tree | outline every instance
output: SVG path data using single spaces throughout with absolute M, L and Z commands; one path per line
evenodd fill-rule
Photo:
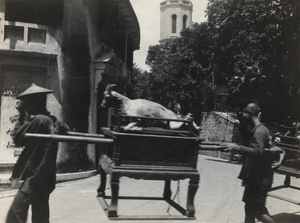
M 196 23 L 181 33 L 181 37 L 164 45 L 157 45 L 149 47 L 146 63 L 150 66 L 151 70 L 148 79 L 151 83 L 151 93 L 152 99 L 167 106 L 172 108 L 175 104 L 179 103 L 181 105 L 183 114 L 191 112 L 195 115 L 195 120 L 199 119 L 203 108 L 203 104 L 206 100 L 206 93 L 208 88 L 212 88 L 211 81 L 212 77 L 211 72 L 211 65 L 210 61 L 212 56 L 210 37 L 211 33 L 207 31 L 207 23 L 198 24 Z
M 149 78 L 150 77 L 147 71 L 144 71 L 141 69 L 134 63 L 133 65 L 132 82 L 132 86 L 133 88 L 131 94 L 133 98 L 142 98 L 146 99 L 151 100 L 151 94 L 150 90 L 149 85 L 151 85 L 151 82 Z
M 230 87 L 230 101 L 231 105 L 236 106 L 242 101 L 251 99 L 255 99 L 262 104 L 268 118 L 274 120 L 281 116 L 293 113 L 295 99 L 299 97 L 299 45 L 300 41 L 299 36 L 299 24 L 300 19 L 299 14 L 299 1 L 295 0 L 221 0 L 210 0 L 207 10 L 208 22 L 209 26 L 215 34 L 214 36 L 215 51 L 213 61 L 215 68 L 216 75 L 223 77 Z
M 149 47 L 146 63 L 150 66 L 151 72 L 142 74 L 140 86 L 144 89 L 139 94 L 168 107 L 180 102 L 184 112 L 191 112 L 199 118 L 203 107 L 213 101 L 215 94 L 215 86 L 228 86 L 228 105 L 236 108 L 246 101 L 251 100 L 258 101 L 264 111 L 266 121 L 278 121 L 281 117 L 292 116 L 299 119 L 300 97 L 300 1 L 296 0 L 210 0 L 206 12 L 208 21 L 200 24 L 196 23 L 181 32 L 181 36 L 172 42 L 165 45 L 157 45 Z

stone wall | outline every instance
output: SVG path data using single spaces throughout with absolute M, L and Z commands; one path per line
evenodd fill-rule
M 201 135 L 205 140 L 206 141 L 229 142 L 237 142 L 239 139 L 238 125 L 238 121 L 234 119 L 230 113 L 212 112 L 204 112 L 206 113 L 202 113 L 202 117 L 201 126 L 202 130 Z
M 201 132 L 200 136 L 207 142 L 234 142 L 238 143 L 240 140 L 240 135 L 238 129 L 238 121 L 233 118 L 232 114 L 228 113 L 220 112 L 202 112 L 201 127 Z M 232 159 L 228 153 L 222 153 L 218 151 L 200 151 L 200 154 L 210 155 L 216 157 L 228 159 Z

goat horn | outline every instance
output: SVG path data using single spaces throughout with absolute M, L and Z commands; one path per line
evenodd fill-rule
M 115 84 L 108 84 L 106 88 L 106 91 L 110 94 L 111 94 L 111 90 L 112 88 L 118 86 Z

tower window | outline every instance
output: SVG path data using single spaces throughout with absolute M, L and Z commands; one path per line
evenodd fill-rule
M 172 17 L 172 33 L 176 33 L 176 25 L 177 15 L 173 14 Z
M 186 29 L 187 25 L 186 27 L 187 23 L 186 25 L 187 21 L 187 15 L 184 15 L 183 18 L 183 29 Z

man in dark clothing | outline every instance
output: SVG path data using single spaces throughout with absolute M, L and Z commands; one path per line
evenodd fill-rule
M 32 223 L 49 223 L 49 199 L 50 193 L 55 189 L 56 175 L 56 159 L 58 146 L 57 142 L 35 139 L 29 139 L 25 137 L 25 133 L 36 133 L 43 134 L 62 133 L 67 130 L 67 126 L 62 123 L 57 121 L 55 117 L 50 115 L 46 108 L 47 94 L 54 92 L 33 84 L 16 98 L 21 100 L 18 107 L 20 117 L 15 127 L 13 137 L 14 143 L 18 146 L 23 146 L 24 148 L 17 162 L 14 167 L 11 179 L 12 185 L 16 184 L 19 180 L 24 180 L 13 202 L 7 216 L 6 223 L 22 223 L 27 221 L 28 210 L 30 205 L 32 209 Z
M 275 222 L 268 212 L 267 208 L 265 207 L 266 199 L 268 191 L 271 187 L 273 180 L 273 172 L 272 168 L 273 164 L 273 155 L 270 151 L 270 135 L 268 130 L 260 121 L 260 110 L 257 104 L 253 103 L 249 103 L 244 106 L 240 112 L 240 130 L 243 140 L 243 145 L 240 145 L 232 143 L 223 143 L 228 148 L 223 151 L 236 151 L 244 156 L 245 158 L 239 177 L 242 181 L 242 184 L 245 188 L 243 198 L 243 202 L 245 202 L 245 223 L 254 223 L 256 217 L 259 221 L 273 223 Z

